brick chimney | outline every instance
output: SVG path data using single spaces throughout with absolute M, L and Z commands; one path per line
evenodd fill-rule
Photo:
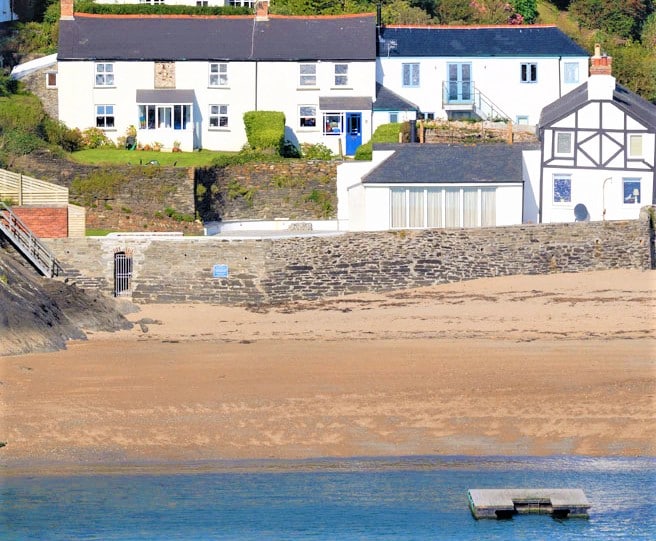
M 268 0 L 258 0 L 255 5 L 255 21 L 268 21 L 268 10 L 269 4 Z
M 69 20 L 74 18 L 74 0 L 60 0 L 61 7 L 60 18 L 63 19 L 69 19 Z
M 590 72 L 590 76 L 587 83 L 589 100 L 612 100 L 614 91 L 616 86 L 616 81 L 612 74 L 612 58 L 605 54 L 601 55 L 601 48 L 600 44 L 595 44 L 595 55 L 591 57 Z

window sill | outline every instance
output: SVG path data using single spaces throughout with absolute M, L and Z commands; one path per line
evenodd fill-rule
M 94 89 L 114 89 L 117 87 L 114 85 L 96 85 L 95 84 Z
M 329 89 L 338 91 L 342 90 L 347 91 L 353 91 L 353 87 L 349 86 L 334 86 Z
M 227 127 L 223 128 L 219 127 L 210 127 L 209 126 L 208 131 L 213 132 L 230 132 L 231 130 L 231 129 Z
M 207 89 L 231 90 L 229 89 L 231 89 L 229 85 L 208 85 Z
M 319 91 L 320 89 L 319 87 L 315 86 L 298 86 L 297 89 L 297 91 Z

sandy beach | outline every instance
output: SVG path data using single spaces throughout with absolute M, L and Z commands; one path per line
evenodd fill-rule
M 1 463 L 6 471 L 29 468 L 234 459 L 422 455 L 543 455 L 554 454 L 656 456 L 656 272 L 617 270 L 587 273 L 493 278 L 383 294 L 358 294 L 335 299 L 255 309 L 202 305 L 142 305 L 127 317 L 137 324 L 129 331 L 90 334 L 88 341 L 72 342 L 66 351 L 0 358 Z

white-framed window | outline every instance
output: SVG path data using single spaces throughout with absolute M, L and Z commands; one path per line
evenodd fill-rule
M 153 104 L 142 104 L 138 106 L 139 114 L 139 130 L 153 130 L 159 128 L 172 128 L 175 130 L 185 130 L 191 122 L 191 105 L 187 104 L 159 105 Z
M 46 76 L 46 88 L 56 88 L 57 86 L 57 72 L 47 72 L 45 76 Z
M 643 157 L 643 139 L 642 135 L 638 134 L 629 134 L 629 158 L 639 158 Z
M 528 115 L 518 115 L 516 118 L 516 124 L 521 125 L 528 125 L 529 121 L 529 119 Z
M 255 0 L 229 0 L 229 5 L 235 7 L 254 7 L 255 2 L 253 1 Z
M 390 225 L 392 229 L 449 227 L 487 227 L 496 225 L 496 187 L 477 187 L 473 187 L 390 188 Z
M 300 105 L 299 108 L 299 127 L 304 128 L 315 128 L 317 125 L 317 112 L 316 114 L 317 107 L 313 105 Z
M 537 82 L 537 63 L 531 62 L 527 63 L 520 63 L 520 79 L 522 83 L 533 83 Z
M 209 87 L 223 87 L 228 85 L 228 63 L 209 63 Z
M 420 87 L 420 63 L 402 63 L 402 87 Z
M 640 178 L 623 178 L 623 204 L 633 205 L 640 204 L 641 200 L 641 183 Z
M 228 113 L 228 105 L 222 104 L 217 104 L 215 105 L 210 105 L 209 124 L 210 129 L 223 128 L 229 128 Z
M 564 82 L 567 84 L 575 84 L 579 82 L 579 62 L 564 62 Z
M 323 113 L 323 131 L 324 135 L 339 135 L 343 133 L 344 119 L 344 115 L 341 113 L 335 112 Z
M 196 2 L 196 6 L 199 7 L 207 7 L 208 5 L 208 0 L 197 0 Z
M 565 131 L 556 131 L 555 134 L 555 156 L 573 156 L 573 132 Z
M 312 63 L 304 63 L 299 65 L 299 85 L 303 87 L 317 87 L 316 64 Z
M 115 85 L 114 70 L 114 63 L 95 63 L 95 86 L 98 87 L 104 86 L 105 87 L 112 87 Z
M 165 4 L 165 0 L 140 0 L 139 3 L 151 4 L 156 5 L 161 5 Z
M 334 65 L 334 86 L 348 86 L 348 64 L 343 63 L 339 63 Z
M 397 112 L 390 112 L 389 115 L 389 123 L 398 123 L 399 121 L 399 113 Z
M 553 202 L 556 204 L 568 204 L 572 202 L 571 193 L 571 175 L 553 175 Z
M 96 127 L 103 129 L 111 129 L 115 128 L 114 105 L 108 105 L 104 104 L 95 106 L 96 118 Z

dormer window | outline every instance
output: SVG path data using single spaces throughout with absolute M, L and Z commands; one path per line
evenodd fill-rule
M 556 132 L 555 137 L 556 141 L 555 142 L 556 146 L 555 151 L 555 156 L 564 156 L 571 157 L 573 154 L 573 136 L 572 132 Z

